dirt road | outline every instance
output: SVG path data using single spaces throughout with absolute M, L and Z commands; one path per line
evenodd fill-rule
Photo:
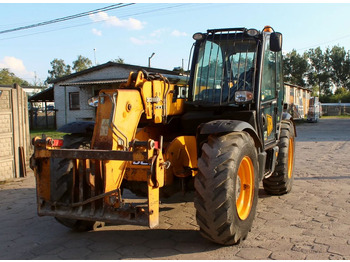
M 108 226 L 93 232 L 79 233 L 73 232 L 57 223 L 52 217 L 38 217 L 36 213 L 36 204 L 33 173 L 24 179 L 20 179 L 0 185 L 0 259 L 346 259 L 350 258 L 350 119 L 321 119 L 318 123 L 310 124 L 306 123 L 297 125 L 297 143 L 294 187 L 290 194 L 272 197 L 265 194 L 264 189 L 260 189 L 257 215 L 247 240 L 239 245 L 224 247 L 209 242 L 200 236 L 195 220 L 195 211 L 192 200 L 194 194 L 179 197 L 186 202 L 172 201 L 162 204 L 161 223 L 159 228 L 152 230 L 138 226 Z

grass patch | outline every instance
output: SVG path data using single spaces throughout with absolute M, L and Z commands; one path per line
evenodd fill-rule
M 323 119 L 321 118 L 328 119 L 336 119 L 338 118 L 343 119 L 350 119 L 350 115 L 346 115 L 332 116 L 324 116 L 324 115 L 320 118 Z
M 54 139 L 62 139 L 63 137 L 66 133 L 59 132 L 53 129 L 39 129 L 37 130 L 31 130 L 30 132 L 31 138 L 34 138 L 36 136 L 42 137 L 42 134 L 44 134 L 48 137 L 50 137 Z

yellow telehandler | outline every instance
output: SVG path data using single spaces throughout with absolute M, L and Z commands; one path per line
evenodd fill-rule
M 264 190 L 271 195 L 287 194 L 292 188 L 295 144 L 295 128 L 291 116 L 283 111 L 282 35 L 268 26 L 262 30 L 239 28 L 211 29 L 204 33 L 196 33 L 189 78 L 178 76 L 169 76 L 143 71 L 130 73 L 127 83 L 116 89 L 105 89 L 100 91 L 98 96 L 91 99 L 90 103 L 97 106 L 95 123 L 71 123 L 65 130 L 69 133 L 61 141 L 44 136 L 33 138 L 34 152 L 30 163 L 35 173 L 37 189 L 37 207 L 39 216 L 54 216 L 58 222 L 75 229 L 90 230 L 102 222 L 143 224 L 153 228 L 159 224 L 159 199 L 183 190 L 195 190 L 194 205 L 196 209 L 196 217 L 202 236 L 214 242 L 225 245 L 236 244 L 245 239 L 252 226 L 257 206 L 259 182 L 263 181 Z M 148 199 L 146 204 L 123 198 L 123 189 L 128 189 L 138 195 L 145 195 Z

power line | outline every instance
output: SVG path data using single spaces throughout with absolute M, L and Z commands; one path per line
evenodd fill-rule
M 99 12 L 107 11 L 132 5 L 135 3 L 124 4 L 120 3 L 112 5 L 106 7 L 97 9 L 90 11 L 77 14 L 64 17 L 51 20 L 38 23 L 30 25 L 20 27 L 6 30 L 0 31 L 0 34 L 8 33 L 23 30 L 37 27 L 51 24 L 61 22 L 78 18 L 86 16 L 91 14 L 95 14 Z
M 33 33 L 18 36 L 3 38 L 1 38 L 0 41 L 5 40 L 14 39 L 28 36 L 51 32 L 56 31 L 73 28 L 83 26 L 90 25 L 88 24 L 100 23 L 108 20 L 109 18 L 105 19 L 102 19 L 98 21 L 91 22 L 75 25 L 68 26 L 66 27 L 49 30 Z M 134 12 L 127 15 L 122 15 L 118 17 L 123 18 L 124 18 L 132 16 L 137 16 L 155 12 L 164 11 L 168 9 L 178 8 L 184 6 L 186 6 L 186 9 L 190 4 L 177 4 L 179 5 L 172 6 L 162 7 L 155 9 L 148 10 L 139 12 Z
M 340 40 L 350 37 L 350 35 L 348 35 L 338 38 L 336 38 L 336 39 L 324 42 L 314 45 L 302 48 L 296 49 L 296 51 L 309 49 L 313 47 L 319 46 L 327 44 Z

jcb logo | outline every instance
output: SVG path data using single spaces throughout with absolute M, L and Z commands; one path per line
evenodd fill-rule
M 132 165 L 141 165 L 145 166 L 148 165 L 152 165 L 150 163 L 142 161 L 134 161 L 133 160 Z
M 188 88 L 186 87 L 179 86 L 178 89 L 178 94 L 177 98 L 180 99 L 186 99 L 188 96 Z

